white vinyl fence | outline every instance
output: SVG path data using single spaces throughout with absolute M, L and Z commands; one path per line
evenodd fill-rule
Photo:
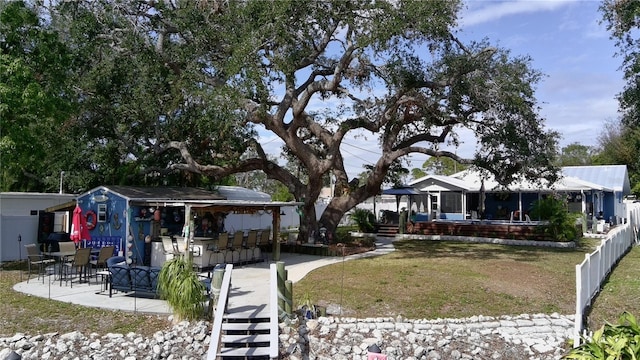
M 591 304 L 591 302 L 600 290 L 600 286 L 606 277 L 619 260 L 630 248 L 635 243 L 639 242 L 640 210 L 640 203 L 629 203 L 627 209 L 627 219 L 625 223 L 612 229 L 594 252 L 585 255 L 585 260 L 580 264 L 576 266 L 576 306 L 575 323 L 574 346 L 580 345 L 580 335 L 584 329 L 585 311 Z

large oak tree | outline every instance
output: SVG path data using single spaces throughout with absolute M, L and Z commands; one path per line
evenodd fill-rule
M 531 179 L 555 178 L 557 169 L 553 165 L 557 134 L 546 130 L 538 113 L 534 90 L 542 75 L 531 67 L 528 57 L 516 57 L 484 40 L 465 44 L 455 35 L 456 18 L 462 4 L 458 1 L 211 1 L 96 1 L 61 3 L 54 17 L 69 41 L 92 52 L 78 80 L 86 110 L 78 117 L 98 140 L 93 145 L 113 148 L 112 157 L 121 162 L 134 160 L 147 175 L 159 179 L 176 173 L 217 180 L 232 174 L 258 170 L 286 185 L 296 199 L 303 202 L 300 234 L 304 238 L 317 226 L 314 205 L 328 174 L 336 180 L 336 194 L 319 221 L 332 231 L 345 212 L 379 191 L 390 168 L 412 153 L 451 158 L 463 164 L 472 164 L 487 169 L 506 184 L 521 176 Z M 371 144 L 381 154 L 369 168 L 365 182 L 350 179 L 344 165 L 345 155 L 341 150 L 345 138 L 364 134 L 372 139 Z M 258 133 L 275 135 L 284 143 L 282 156 L 296 159 L 297 171 L 291 171 L 268 155 L 259 142 Z M 477 145 L 474 157 L 465 159 L 445 149 L 463 140 L 458 133 L 464 128 L 474 134 Z
M 74 111 L 74 97 L 70 88 L 67 75 L 72 62 L 71 53 L 59 39 L 54 31 L 48 28 L 35 10 L 21 2 L 12 2 L 0 1 L 0 191 L 57 191 L 60 171 L 65 169 L 59 165 L 55 155 L 65 142 L 65 121 Z

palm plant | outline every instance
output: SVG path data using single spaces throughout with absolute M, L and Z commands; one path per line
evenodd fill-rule
M 204 316 L 204 299 L 205 288 L 193 269 L 192 261 L 188 257 L 178 256 L 166 262 L 165 262 L 159 274 L 158 283 L 158 287 L 160 295 L 169 305 L 173 309 L 175 317 L 179 320 L 190 320 L 197 319 Z
M 353 212 L 351 213 L 350 217 L 357 225 L 360 232 L 369 233 L 375 231 L 375 216 L 370 210 L 358 208 L 355 208 Z
M 547 224 L 539 226 L 539 230 L 543 232 L 558 241 L 568 241 L 576 239 L 580 233 L 576 224 L 579 214 L 569 213 L 565 201 L 552 196 L 548 196 L 534 202 L 531 211 L 532 217 L 541 220 L 547 221 Z

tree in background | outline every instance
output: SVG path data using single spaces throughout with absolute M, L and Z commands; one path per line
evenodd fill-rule
M 624 89 L 618 96 L 618 98 L 623 115 L 622 120 L 625 125 L 640 126 L 640 85 L 637 81 L 637 77 L 640 70 L 640 58 L 637 53 L 640 48 L 640 41 L 634 36 L 637 36 L 638 25 L 640 22 L 640 3 L 632 0 L 604 0 L 599 8 L 603 13 L 603 19 L 607 26 L 607 30 L 611 32 L 611 38 L 616 41 L 616 45 L 620 52 L 615 55 L 622 57 L 622 69 L 627 83 Z
M 600 150 L 594 157 L 594 163 L 602 165 L 613 164 L 626 164 L 629 175 L 632 193 L 640 196 L 640 155 L 640 127 L 634 127 L 625 125 L 621 122 L 608 122 L 605 126 L 605 130 L 598 136 L 598 142 Z
M 593 159 L 597 151 L 592 147 L 584 145 L 574 142 L 562 148 L 559 157 L 559 166 L 584 166 L 593 164 Z
M 425 176 L 429 174 L 436 175 L 443 175 L 448 176 L 464 170 L 469 166 L 458 163 L 456 160 L 446 157 L 430 157 L 423 163 L 421 168 L 414 168 L 411 172 L 414 179 L 417 179 Z
M 636 195 L 640 195 L 640 142 L 640 84 L 637 79 L 640 74 L 640 41 L 637 37 L 640 20 L 640 2 L 629 0 L 604 0 L 600 8 L 603 14 L 603 19 L 614 40 L 619 51 L 617 55 L 622 57 L 622 69 L 627 82 L 624 89 L 618 96 L 619 105 L 621 114 L 620 124 L 608 124 L 604 133 L 599 140 L 602 149 L 597 161 L 601 163 L 606 162 L 610 164 L 627 164 L 632 190 Z
M 71 140 L 67 121 L 74 108 L 74 97 L 70 87 L 68 72 L 72 62 L 71 53 L 56 35 L 38 16 L 35 10 L 20 2 L 0 2 L 0 191 L 49 191 L 58 190 L 60 172 L 64 169 L 56 155 L 60 155 L 59 149 Z
M 337 193 L 319 220 L 332 232 L 345 212 L 378 192 L 393 165 L 415 152 L 487 169 L 505 185 L 522 176 L 531 180 L 556 179 L 558 168 L 554 165 L 557 133 L 544 130 L 533 91 L 542 74 L 530 67 L 529 57 L 512 57 L 508 50 L 493 46 L 486 40 L 464 44 L 454 35 L 460 1 L 338 1 L 279 1 L 117 2 L 76 1 L 56 3 L 49 17 L 61 36 L 83 59 L 72 67 L 80 110 L 74 121 L 83 132 L 76 134 L 88 161 L 79 168 L 100 174 L 103 181 L 113 183 L 177 184 L 213 183 L 234 174 L 258 170 L 285 185 L 296 200 L 304 202 L 300 235 L 304 238 L 317 227 L 314 204 L 329 174 L 335 179 Z M 350 135 L 368 138 L 381 154 L 369 169 L 365 183 L 348 178 L 340 145 Z M 257 137 L 267 132 L 283 141 L 283 156 L 294 157 L 299 166 L 294 172 L 270 158 Z M 473 158 L 465 159 L 442 148 L 459 144 L 458 129 L 471 129 L 479 143 Z

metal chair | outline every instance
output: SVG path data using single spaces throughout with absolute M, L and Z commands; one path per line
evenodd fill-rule
M 60 252 L 72 252 L 76 250 L 76 245 L 74 242 L 70 241 L 66 241 L 64 242 L 59 242 L 59 248 Z
M 208 265 L 225 263 L 229 245 L 228 242 L 229 238 L 227 232 L 223 232 L 218 234 L 218 238 L 217 242 L 209 246 L 207 250 L 210 251 L 208 262 Z
M 31 276 L 32 271 L 32 267 L 37 268 L 38 273 L 38 280 L 41 275 L 44 283 L 45 269 L 47 265 L 55 263 L 55 259 L 46 259 L 40 252 L 36 244 L 29 244 L 24 246 L 27 251 L 28 267 L 28 275 L 27 284 Z
M 251 230 L 248 232 L 246 244 L 243 246 L 243 250 L 245 254 L 244 258 L 245 256 L 246 261 L 250 261 L 252 262 L 256 260 L 255 253 L 254 249 L 255 251 L 257 244 L 257 231 L 255 230 Z
M 271 248 L 270 233 L 271 233 L 270 229 L 263 229 L 260 233 L 259 240 L 254 251 L 254 258 L 258 259 L 262 261 L 268 260 L 268 254 Z
M 92 267 L 96 269 L 96 273 L 99 269 L 106 270 L 107 268 L 106 261 L 114 255 L 115 246 L 107 246 L 100 248 L 97 258 L 90 260 Z
M 242 249 L 243 251 L 244 232 L 239 230 L 234 233 L 234 237 L 231 246 L 227 255 L 227 259 L 232 260 L 226 262 L 235 264 L 246 260 L 241 257 Z
M 70 276 L 75 272 L 78 276 L 79 281 L 82 281 L 83 273 L 85 279 L 90 285 L 90 279 L 87 278 L 87 270 L 90 264 L 91 248 L 81 248 L 76 251 L 72 261 L 63 263 L 64 271 L 65 283 L 70 280 L 71 288 L 73 284 L 73 280 Z

